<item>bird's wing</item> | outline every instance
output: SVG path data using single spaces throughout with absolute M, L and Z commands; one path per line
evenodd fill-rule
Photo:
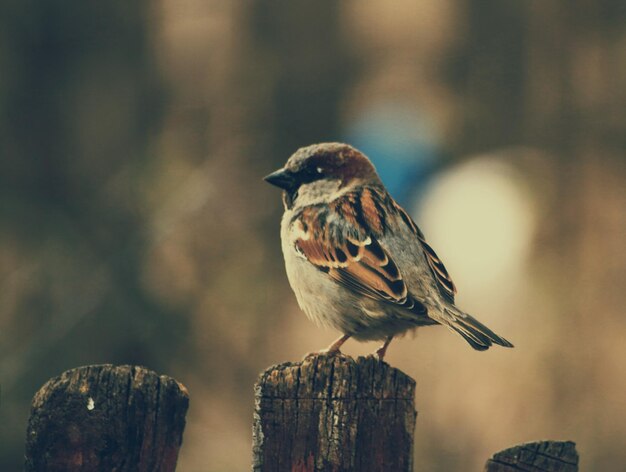
M 355 292 L 372 299 L 401 306 L 418 314 L 426 314 L 426 308 L 410 295 L 398 267 L 388 252 L 380 245 L 373 231 L 367 231 L 367 224 L 352 224 L 345 218 L 335 218 L 315 211 L 314 214 L 302 214 L 298 223 L 306 230 L 295 242 L 295 249 L 312 264 L 335 281 Z M 335 228 L 329 228 L 333 221 L 341 220 L 342 230 Z M 321 219 L 325 221 L 325 230 L 314 229 Z
M 437 283 L 440 294 L 449 302 L 454 304 L 454 298 L 457 291 L 456 287 L 443 263 L 432 248 L 426 241 L 422 232 L 405 210 L 394 201 L 393 203 L 395 208 L 398 212 L 405 223 L 416 236 L 423 250 L 432 273 Z

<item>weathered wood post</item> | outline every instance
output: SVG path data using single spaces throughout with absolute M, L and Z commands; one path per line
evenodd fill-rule
M 577 472 L 579 459 L 574 442 L 570 441 L 540 441 L 515 446 L 494 454 L 486 463 L 485 472 L 516 472 L 520 471 L 533 472 Z
M 254 472 L 267 471 L 330 471 L 337 472 L 412 471 L 413 436 L 416 416 L 414 405 L 415 382 L 402 372 L 372 357 L 354 359 L 342 356 L 313 355 L 298 363 L 286 363 L 271 367 L 262 374 L 255 388 L 255 412 L 253 432 L 253 468 Z
M 30 472 L 41 471 L 54 472 L 95 471 L 114 470 L 120 472 L 128 471 L 153 472 L 174 472 L 185 424 L 185 416 L 188 406 L 188 395 L 185 387 L 170 377 L 160 376 L 142 367 L 126 366 L 98 365 L 72 369 L 48 381 L 35 395 L 27 430 L 25 471 Z

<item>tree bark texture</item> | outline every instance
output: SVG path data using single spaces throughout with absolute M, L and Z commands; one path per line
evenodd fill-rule
M 188 406 L 188 396 L 186 388 L 172 378 L 160 376 L 142 367 L 128 366 L 97 365 L 72 369 L 48 381 L 35 395 L 28 424 L 26 446 L 26 471 L 70 472 L 79 471 L 150 471 L 169 472 L 175 469 L 185 423 L 185 416 Z
M 361 357 L 356 360 L 343 356 L 330 356 L 322 354 L 309 356 L 302 362 L 281 364 L 270 368 L 262 374 L 255 388 L 255 412 L 253 434 L 253 471 L 296 471 L 300 472 L 327 471 L 337 472 L 352 471 L 370 472 L 377 471 L 412 471 L 413 436 L 416 416 L 414 405 L 415 381 L 408 376 L 373 357 Z
M 579 457 L 574 442 L 568 441 L 539 441 L 520 445 L 509 448 L 495 454 L 486 462 L 485 472 L 517 472 L 521 471 L 530 472 L 577 472 Z

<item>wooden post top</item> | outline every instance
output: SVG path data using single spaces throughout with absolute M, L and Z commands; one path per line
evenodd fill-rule
M 414 406 L 415 382 L 405 374 L 372 356 L 355 359 L 341 355 L 316 354 L 307 357 L 301 362 L 280 364 L 270 368 L 262 374 L 255 388 L 256 407 L 253 434 L 254 471 L 272 470 L 308 472 L 325 470 L 332 471 L 412 471 L 413 436 L 416 414 Z

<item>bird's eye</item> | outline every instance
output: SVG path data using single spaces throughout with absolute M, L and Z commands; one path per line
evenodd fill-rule
M 322 167 L 317 167 L 316 170 L 318 174 L 323 174 L 324 170 Z

